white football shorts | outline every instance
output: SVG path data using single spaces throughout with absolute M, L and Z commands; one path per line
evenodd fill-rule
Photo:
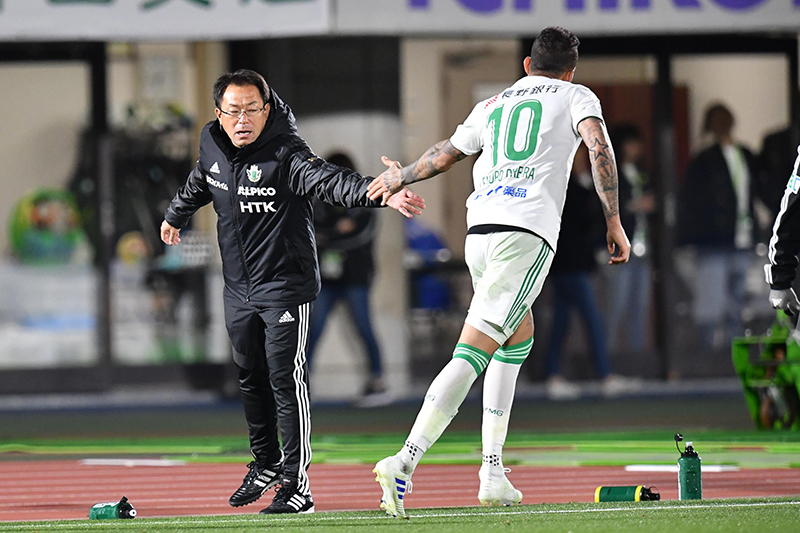
M 528 233 L 511 231 L 486 234 L 470 234 L 465 239 L 465 259 L 471 275 L 474 293 L 465 322 L 490 337 L 502 346 L 516 330 L 540 293 L 555 253 L 544 240 L 537 236 Z

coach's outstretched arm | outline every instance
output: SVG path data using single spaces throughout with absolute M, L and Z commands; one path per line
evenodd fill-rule
M 578 131 L 588 149 L 594 182 L 596 191 L 601 201 L 607 224 L 607 239 L 608 251 L 612 255 L 608 264 L 620 264 L 628 261 L 630 253 L 630 243 L 621 224 L 619 213 L 618 196 L 618 176 L 614 154 L 603 121 L 593 116 L 580 122 L 578 126 Z M 619 253 L 614 257 L 615 246 Z
M 168 245 L 177 245 L 180 241 L 179 232 L 198 209 L 212 201 L 212 197 L 198 159 L 197 166 L 190 172 L 186 182 L 177 192 L 167 209 L 160 230 L 161 240 Z
M 373 180 L 368 189 L 367 195 L 371 200 L 375 200 L 382 196 L 384 205 L 389 195 L 401 190 L 404 186 L 431 178 L 448 170 L 457 162 L 468 156 L 455 148 L 448 138 L 430 147 L 417 161 L 403 168 L 398 161 L 394 161 L 383 155 L 382 162 L 389 168 Z

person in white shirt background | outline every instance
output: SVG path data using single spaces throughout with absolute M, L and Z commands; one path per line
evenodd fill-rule
M 694 277 L 693 312 L 702 342 L 711 349 L 725 349 L 733 336 L 742 335 L 742 310 L 746 304 L 745 277 L 750 262 L 753 246 L 754 196 L 758 174 L 757 161 L 752 152 L 733 139 L 734 116 L 726 105 L 719 103 L 710 106 L 705 113 L 704 132 L 711 135 L 714 144 L 694 156 L 688 167 L 681 194 L 678 220 L 679 244 L 693 246 L 696 252 L 697 271 Z

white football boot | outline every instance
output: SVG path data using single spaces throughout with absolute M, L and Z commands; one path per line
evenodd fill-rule
M 486 505 L 502 505 L 507 506 L 520 503 L 524 495 L 513 486 L 506 476 L 510 469 L 499 466 L 491 466 L 487 464 L 483 464 L 479 470 L 480 486 L 478 497 L 481 504 Z
M 403 473 L 403 464 L 397 456 L 390 456 L 376 463 L 373 471 L 376 475 L 376 480 L 380 483 L 383 493 L 380 506 L 388 515 L 400 518 L 407 518 L 404 508 L 404 496 L 412 491 L 411 475 Z

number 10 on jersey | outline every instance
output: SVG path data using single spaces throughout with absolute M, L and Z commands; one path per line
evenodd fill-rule
M 518 103 L 511 109 L 505 130 L 504 139 L 500 134 L 504 105 L 499 106 L 488 116 L 488 126 L 493 129 L 494 139 L 492 148 L 493 158 L 493 167 L 498 165 L 498 155 L 499 145 L 503 146 L 505 159 L 512 161 L 524 161 L 531 157 L 536 150 L 541 119 L 542 107 L 538 100 L 526 100 Z M 529 110 L 529 114 L 526 129 L 523 136 L 524 145 L 521 149 L 517 150 L 520 120 L 524 112 Z

